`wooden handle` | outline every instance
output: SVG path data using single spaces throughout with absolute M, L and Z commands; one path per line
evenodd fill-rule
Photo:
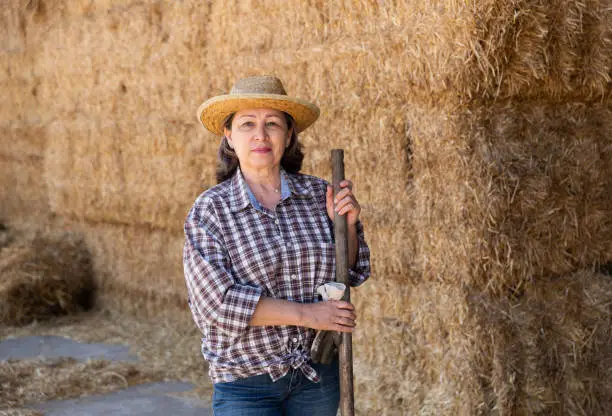
M 352 334 L 342 332 L 342 343 L 339 349 L 340 393 L 340 407 L 342 416 L 354 416 L 354 410 L 353 367 L 352 350 Z M 336 281 L 345 284 L 346 288 L 343 300 L 350 302 L 350 288 L 348 276 L 348 242 L 347 223 L 346 216 L 342 216 L 335 212 L 334 217 L 334 230 L 336 257 Z M 341 189 L 340 184 L 344 179 L 344 151 L 341 149 L 334 149 L 331 151 L 332 169 L 332 178 L 333 192 L 334 198 Z

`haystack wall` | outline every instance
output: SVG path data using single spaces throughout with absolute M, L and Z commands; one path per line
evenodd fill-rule
M 32 220 L 43 218 L 49 215 L 49 209 L 42 167 L 42 160 L 30 159 L 25 161 L 6 159 L 0 155 L 0 175 L 2 182 L 0 189 L 0 220 L 4 222 L 10 222 L 20 226 L 27 225 Z
M 54 139 L 48 143 L 45 167 L 50 185 L 59 191 L 50 196 L 50 203 L 55 213 L 96 222 L 111 222 L 146 225 L 180 233 L 187 207 L 200 191 L 202 166 L 207 167 L 209 176 L 213 171 L 214 149 L 202 142 L 201 135 L 194 124 L 164 118 L 142 117 L 128 121 L 116 120 L 93 120 L 82 116 L 75 119 L 51 124 L 47 129 Z M 74 177 L 83 178 L 75 182 Z
M 297 2 L 236 0 L 145 2 L 40 0 L 35 2 L 6 2 L 0 17 L 0 87 L 7 98 L 0 103 L 0 220 L 16 223 L 40 223 L 82 232 L 93 257 L 101 303 L 145 316 L 174 310 L 178 320 L 189 321 L 181 266 L 182 222 L 196 195 L 213 185 L 217 139 L 196 123 L 195 110 L 206 97 L 227 92 L 237 77 L 271 72 L 282 78 L 290 94 L 316 101 L 323 113 L 315 125 L 300 136 L 306 152 L 303 171 L 330 179 L 329 149 L 345 148 L 347 175 L 354 181 L 372 254 L 372 281 L 354 292 L 361 328 L 355 335 L 357 404 L 361 414 L 528 414 L 552 412 L 603 414 L 612 394 L 589 379 L 609 385 L 610 374 L 594 362 L 609 363 L 612 352 L 602 341 L 610 331 L 610 306 L 598 291 L 610 278 L 592 271 L 612 260 L 612 118 L 610 88 L 612 65 L 612 9 L 607 1 L 406 1 Z M 583 350 L 569 363 L 570 345 L 583 345 Z M 559 311 L 569 292 L 572 310 Z M 551 328 L 555 336 L 540 335 L 541 327 Z M 571 326 L 558 323 L 571 315 Z
M 442 279 L 475 286 L 483 290 L 500 293 L 542 276 L 567 274 L 575 270 L 609 262 L 612 257 L 612 208 L 610 200 L 612 156 L 609 134 L 612 130 L 610 106 L 606 104 L 586 105 L 580 102 L 554 103 L 540 101 L 533 103 L 477 103 L 469 108 L 447 113 L 437 110 L 416 112 L 413 117 L 420 119 L 413 132 L 413 148 L 415 156 L 413 168 L 416 205 L 415 227 L 423 232 L 417 247 L 422 271 L 433 280 Z
M 103 223 L 89 225 L 84 235 L 87 245 L 93 249 L 94 267 L 97 275 L 96 282 L 101 293 L 103 301 L 120 303 L 122 299 L 138 299 L 137 306 L 147 311 L 139 311 L 135 305 L 125 307 L 128 312 L 152 316 L 155 309 L 160 307 L 162 302 L 169 302 L 173 310 L 185 304 L 186 300 L 183 279 L 176 279 L 182 275 L 182 249 L 184 241 L 182 235 L 161 230 L 153 230 L 147 227 Z

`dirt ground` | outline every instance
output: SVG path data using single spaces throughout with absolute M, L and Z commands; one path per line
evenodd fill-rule
M 51 335 L 71 338 L 76 341 L 128 345 L 130 354 L 139 357 L 138 361 L 122 362 L 93 359 L 81 361 L 70 358 L 49 359 L 40 358 L 0 361 L 0 414 L 15 415 L 35 415 L 39 413 L 23 407 L 48 400 L 67 399 L 115 391 L 143 383 L 159 381 L 181 381 L 193 383 L 197 388 L 184 394 L 210 400 L 212 386 L 207 374 L 207 366 L 200 352 L 200 335 L 196 328 L 180 324 L 170 318 L 146 319 L 122 315 L 116 312 L 98 309 L 90 312 L 59 318 L 22 327 L 9 327 L 0 325 L 0 340 L 35 335 Z

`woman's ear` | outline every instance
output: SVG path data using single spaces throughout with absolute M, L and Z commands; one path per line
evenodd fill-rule
M 229 147 L 233 149 L 233 146 L 231 138 L 231 130 L 230 130 L 225 127 L 224 128 L 224 136 L 226 139 Z

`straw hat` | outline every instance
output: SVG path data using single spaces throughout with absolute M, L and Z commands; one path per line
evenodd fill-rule
M 255 108 L 270 108 L 285 112 L 291 115 L 296 123 L 296 129 L 298 133 L 304 130 L 317 120 L 320 110 L 316 105 L 301 99 L 288 96 L 280 80 L 272 76 L 255 76 L 238 80 L 232 88 L 229 94 L 213 97 L 203 103 L 199 108 L 197 114 L 200 121 L 208 130 L 219 136 L 223 136 L 223 125 L 228 116 L 242 109 Z

